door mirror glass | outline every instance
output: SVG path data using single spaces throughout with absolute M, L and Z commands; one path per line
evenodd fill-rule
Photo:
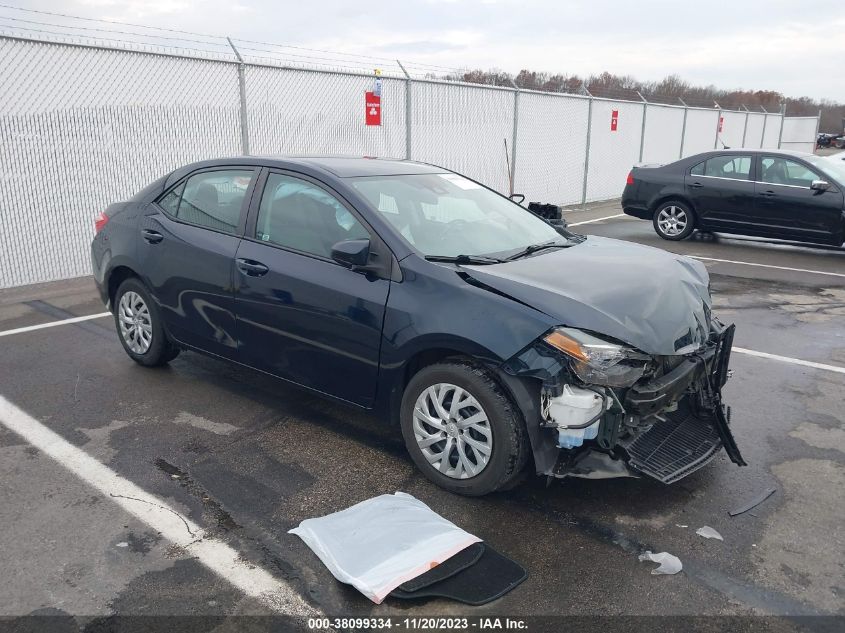
M 331 258 L 336 262 L 340 264 L 352 268 L 367 266 L 369 259 L 370 243 L 369 239 L 355 239 L 353 240 L 346 240 L 336 243 L 331 250 Z
M 830 183 L 826 181 L 822 180 L 812 180 L 810 187 L 812 190 L 821 191 L 821 192 L 826 191 L 830 188 Z

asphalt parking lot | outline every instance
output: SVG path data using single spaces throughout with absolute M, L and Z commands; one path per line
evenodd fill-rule
M 1 615 L 196 615 L 298 613 L 344 615 L 502 614 L 515 615 L 746 615 L 750 614 L 845 615 L 845 250 L 707 235 L 676 244 L 659 240 L 649 223 L 622 216 L 613 203 L 567 214 L 575 231 L 630 240 L 700 258 L 710 269 L 717 315 L 737 324 L 732 378 L 725 390 L 738 443 L 749 466 L 739 469 L 722 454 L 708 466 L 671 487 L 643 479 L 547 482 L 532 476 L 514 490 L 478 499 L 459 498 L 435 487 L 415 471 L 396 432 L 376 420 L 298 391 L 270 378 L 187 352 L 166 368 L 151 370 L 136 365 L 122 351 L 110 318 L 96 318 L 39 329 L 28 327 L 104 312 L 90 279 L 0 291 L 0 483 Z M 286 532 L 305 518 L 327 514 L 375 495 L 405 491 L 527 567 L 529 579 L 502 599 L 480 608 L 439 600 L 412 603 L 389 599 L 377 606 L 334 579 L 302 541 Z M 185 520 L 183 536 L 144 520 L 142 493 L 154 496 Z M 636 554 L 646 550 L 671 552 L 682 560 L 685 571 L 675 576 L 652 576 Z M 777 492 L 754 510 L 732 518 L 727 512 L 771 487 Z M 725 542 L 701 539 L 694 531 L 705 524 L 721 532 Z M 26 438 L 8 428 L 12 418 Z M 99 462 L 117 477 L 96 470 Z

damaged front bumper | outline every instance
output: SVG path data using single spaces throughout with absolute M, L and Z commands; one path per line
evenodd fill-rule
M 533 398 L 525 413 L 534 414 L 535 423 L 528 428 L 538 473 L 556 477 L 603 478 L 646 475 L 665 483 L 673 483 L 704 466 L 724 447 L 731 460 L 742 467 L 745 463 L 729 429 L 729 411 L 721 401 L 721 390 L 727 380 L 734 326 L 724 326 L 713 318 L 710 327 L 710 336 L 699 350 L 679 356 L 654 358 L 648 373 L 628 388 L 584 384 L 576 375 L 567 356 L 539 341 L 509 360 L 502 368 L 510 383 L 520 381 L 526 392 L 520 399 Z M 576 397 L 595 392 L 597 412 L 584 414 L 583 424 L 572 424 L 562 401 L 579 406 Z M 539 394 L 535 390 L 542 383 Z

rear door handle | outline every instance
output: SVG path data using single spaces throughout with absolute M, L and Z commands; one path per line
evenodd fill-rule
M 760 191 L 759 195 L 765 197 L 772 197 L 776 196 L 776 192 L 769 190 L 761 192 Z
M 698 182 L 694 182 L 689 184 L 689 187 L 694 188 L 700 188 L 704 186 L 700 183 Z
M 240 258 L 236 260 L 237 265 L 241 272 L 249 276 L 261 276 L 267 273 L 269 270 L 267 266 L 257 261 Z
M 142 229 L 141 232 L 143 237 L 148 243 L 153 244 L 157 244 L 163 240 L 163 235 L 156 231 L 148 229 Z

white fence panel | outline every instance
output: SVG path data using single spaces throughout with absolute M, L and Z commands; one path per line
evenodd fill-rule
M 625 184 L 626 177 L 632 166 L 639 161 L 639 150 L 642 128 L 643 105 L 637 103 L 594 100 L 591 127 L 589 170 L 587 181 L 587 201 L 605 200 L 619 197 Z M 618 111 L 618 122 L 616 131 L 611 130 L 612 111 Z
M 93 230 L 93 217 L 111 202 L 125 199 L 166 172 L 193 161 L 241 154 L 241 107 L 237 62 L 0 37 L 0 220 L 0 288 L 90 274 L 88 249 Z M 732 147 L 777 147 L 813 151 L 817 117 L 781 118 L 780 114 L 744 113 L 697 108 L 684 108 L 649 103 L 643 130 L 643 103 L 524 91 L 519 94 L 514 188 L 530 200 L 568 204 L 619 197 L 629 169 L 642 158 L 645 163 L 675 161 L 683 144 L 684 157 L 715 148 L 719 114 L 725 118 L 719 140 Z M 382 126 L 364 125 L 364 92 L 373 87 L 373 77 L 346 73 L 294 69 L 247 63 L 244 68 L 247 130 L 252 154 L 341 154 L 405 157 L 407 149 L 407 81 L 390 77 L 383 80 Z M 412 81 L 411 86 L 411 158 L 440 165 L 465 173 L 505 194 L 509 189 L 507 160 L 511 157 L 515 118 L 514 90 L 435 81 Z M 610 130 L 613 110 L 618 112 L 616 131 Z M 587 123 L 590 106 L 592 113 L 588 139 Z
M 742 112 L 728 111 L 722 111 L 721 116 L 723 117 L 722 130 L 719 135 L 719 141 L 718 148 L 725 146 L 732 148 L 742 148 L 743 136 L 745 130 L 746 114 Z
M 716 139 L 719 110 L 706 110 L 690 108 L 687 114 L 687 123 L 684 138 L 683 156 L 685 157 L 715 149 Z
M 765 129 L 763 133 L 761 147 L 769 149 L 774 149 L 778 148 L 778 140 L 780 135 L 780 131 L 782 118 L 780 114 L 765 114 Z
M 130 52 L 0 39 L 0 218 L 4 219 L 0 242 L 0 288 L 91 274 L 89 251 L 94 217 L 113 201 L 124 200 L 166 172 L 195 160 L 240 153 L 236 68 L 235 64 Z
M 758 149 L 762 147 L 763 134 L 766 114 L 752 112 L 748 114 L 748 121 L 746 130 L 744 147 L 749 148 L 754 148 Z
M 517 163 L 515 173 L 515 191 L 526 195 L 528 200 L 559 204 L 580 203 L 582 194 L 587 132 L 588 99 L 541 93 L 523 92 L 519 98 L 519 124 L 517 142 Z
M 405 158 L 405 81 L 383 78 L 381 105 L 382 126 L 366 126 L 364 118 L 364 93 L 373 87 L 373 77 L 267 67 L 247 66 L 245 70 L 250 148 L 252 154 L 344 154 Z
M 514 100 L 513 91 L 481 87 L 424 82 L 415 82 L 412 86 L 412 157 L 416 160 L 433 163 L 465 174 L 502 193 L 509 193 L 508 163 L 513 132 Z M 506 158 L 505 139 L 509 145 Z
M 818 117 L 785 117 L 783 131 L 781 142 L 781 147 L 784 149 L 807 152 L 813 152 L 815 145 L 815 140 L 818 124 Z
M 684 123 L 684 107 L 649 105 L 647 110 L 642 163 L 668 163 L 680 159 L 680 141 Z

